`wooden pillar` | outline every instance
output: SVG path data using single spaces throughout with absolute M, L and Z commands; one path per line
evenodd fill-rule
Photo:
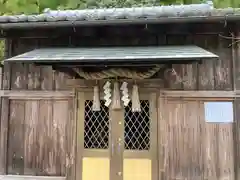
M 235 162 L 234 163 L 235 179 L 239 179 L 240 177 L 240 160 L 239 162 L 240 154 L 240 98 L 236 98 L 234 102 L 234 119 L 235 121 L 233 125 L 234 151 L 234 158 Z M 240 49 L 240 45 L 239 43 L 235 43 L 232 47 L 232 66 L 233 72 L 232 70 L 233 77 L 232 75 L 233 81 L 233 90 L 237 90 L 236 91 L 240 90 Z M 239 37 L 240 37 L 240 32 L 236 32 L 234 36 L 234 38 Z M 234 40 L 233 38 L 232 42 L 233 44 L 235 40 Z
M 74 88 L 74 93 L 75 97 L 73 99 L 69 99 L 68 105 L 69 111 L 69 121 L 67 127 L 66 125 L 67 141 L 67 146 L 66 165 L 66 179 L 69 180 L 75 180 L 76 162 L 75 163 L 76 157 L 76 147 L 77 129 L 77 122 L 78 104 L 78 100 L 76 94 L 77 93 Z
M 6 174 L 7 172 L 7 147 L 8 129 L 9 111 L 9 100 L 7 97 L 3 97 L 2 99 L 1 110 L 1 116 L 0 135 L 0 170 L 0 174 Z M 8 75 L 10 75 L 10 72 L 7 72 L 10 70 L 9 65 L 5 65 L 4 67 L 3 84 L 3 90 L 8 89 L 8 88 L 10 85 Z
M 0 135 L 0 174 L 7 174 L 7 159 L 8 136 L 8 132 L 9 112 L 9 100 L 7 97 L 3 97 L 1 100 L 1 112 Z M 3 74 L 2 79 L 0 79 L 2 85 L 1 89 L 5 90 L 9 90 L 11 85 L 10 81 L 11 69 L 10 64 L 6 63 L 5 62 L 3 70 Z M 11 52 L 8 50 L 11 50 L 11 41 L 9 40 L 5 40 L 5 58 L 11 57 L 10 56 Z

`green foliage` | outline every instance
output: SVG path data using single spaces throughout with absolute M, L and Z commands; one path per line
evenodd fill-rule
M 127 7 L 147 5 L 158 5 L 181 4 L 185 4 L 200 3 L 204 1 L 205 0 L 0 0 L 0 13 L 3 14 L 33 14 L 42 12 L 45 8 L 56 9 L 62 9 L 60 10 L 69 9 L 82 9 L 86 8 L 109 7 Z M 240 1 L 238 0 L 214 0 L 214 3 L 215 7 L 223 8 L 224 7 L 240 7 Z

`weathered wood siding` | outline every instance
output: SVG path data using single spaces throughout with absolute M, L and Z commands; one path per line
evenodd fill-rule
M 190 180 L 200 180 L 204 179 L 215 180 L 219 180 L 223 179 L 234 180 L 234 158 L 233 154 L 234 150 L 233 133 L 232 134 L 233 127 L 232 123 L 225 124 L 213 123 L 207 123 L 204 118 L 204 110 L 203 101 L 172 99 L 159 98 L 159 112 L 160 116 L 159 123 L 159 156 L 160 160 L 159 164 L 161 180 L 185 179 Z
M 164 104 L 167 114 L 163 115 L 167 121 L 160 121 L 160 140 L 159 147 L 160 155 L 159 171 L 163 180 L 168 180 L 186 178 L 190 180 L 206 178 L 220 180 L 220 177 L 229 177 L 229 180 L 233 180 L 233 160 L 240 157 L 239 145 L 235 145 L 235 157 L 233 157 L 233 144 L 239 144 L 240 138 L 239 131 L 239 116 L 236 108 L 236 126 L 232 124 L 225 125 L 209 124 L 204 122 L 201 102 L 172 101 Z M 4 121 L 0 122 L 2 127 L 9 127 L 9 129 L 5 134 L 1 131 L 1 143 L 8 141 L 7 173 L 12 174 L 59 176 L 66 176 L 65 166 L 69 166 L 68 158 L 74 150 L 72 133 L 74 128 L 73 107 L 73 101 L 64 99 L 66 100 L 10 100 L 10 111 L 2 114 Z M 38 47 L 57 46 L 86 46 L 109 45 L 164 45 L 195 44 L 210 51 L 215 53 L 220 56 L 220 61 L 205 60 L 202 64 L 178 65 L 174 65 L 177 75 L 170 73 L 165 77 L 163 87 L 167 89 L 180 90 L 233 90 L 234 85 L 233 77 L 233 58 L 232 49 L 229 45 L 231 41 L 219 37 L 218 33 L 200 34 L 202 33 L 185 34 L 175 33 L 171 34 L 151 33 L 145 31 L 140 35 L 133 30 L 131 34 L 119 32 L 111 33 L 113 29 L 106 31 L 107 37 L 102 37 L 92 36 L 90 30 L 87 37 L 77 36 L 83 32 L 75 32 L 76 37 L 70 38 L 67 36 L 56 38 L 12 38 L 9 50 L 9 57 L 23 53 Z M 4 89 L 23 90 L 67 90 L 66 79 L 73 78 L 66 73 L 55 71 L 49 66 L 37 66 L 29 64 L 16 63 L 4 66 L 6 70 L 5 78 L 9 80 L 5 82 Z M 8 106 L 8 100 L 6 97 L 2 103 L 7 105 L 2 108 L 2 112 L 5 112 Z M 236 175 L 240 170 L 240 163 L 235 161 L 235 165 Z M 240 106 L 236 104 L 238 110 Z M 9 113 L 9 123 L 7 120 Z M 234 128 L 234 138 L 232 133 Z
M 162 45 L 167 44 L 171 45 L 194 44 L 206 49 L 220 56 L 220 61 L 205 60 L 202 64 L 178 65 L 173 66 L 177 74 L 167 73 L 165 77 L 164 87 L 169 89 L 182 90 L 233 90 L 232 73 L 232 49 L 229 45 L 231 41 L 219 37 L 218 34 L 190 34 L 186 35 L 182 34 L 152 35 L 146 34 L 141 37 L 135 37 L 133 34 L 128 37 L 128 41 L 124 41 L 125 38 L 105 37 L 105 39 L 96 37 L 93 41 L 93 38 L 88 39 L 84 37 L 79 37 L 80 44 L 74 44 L 80 46 L 117 45 L 130 45 L 134 46 L 139 45 Z M 13 89 L 50 90 L 54 89 L 59 90 L 67 89 L 66 84 L 66 79 L 73 77 L 63 72 L 53 71 L 50 66 L 42 66 L 40 67 L 32 65 L 19 63 L 19 64 L 12 64 L 11 87 Z M 20 54 L 38 47 L 55 46 L 69 46 L 69 39 L 65 38 L 57 39 L 50 39 L 16 39 L 12 41 L 13 45 L 12 56 Z
M 15 63 L 17 64 L 12 64 L 11 89 L 26 90 L 65 90 L 69 89 L 66 85 L 66 79 L 69 78 L 68 74 L 62 72 L 51 70 L 53 69 L 49 66 L 36 66 L 32 64 L 27 64 Z
M 70 141 L 69 137 L 71 137 L 73 121 L 74 121 L 73 114 L 73 101 L 64 99 L 62 100 L 10 100 L 9 134 L 8 141 L 8 174 L 33 175 L 44 176 L 42 175 L 51 176 L 66 176 L 66 157 L 70 150 Z

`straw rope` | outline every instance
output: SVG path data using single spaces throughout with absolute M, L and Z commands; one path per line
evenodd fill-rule
M 162 67 L 161 65 L 155 65 L 155 67 L 148 70 L 149 71 L 143 72 L 139 72 L 126 69 L 118 68 L 113 68 L 106 70 L 105 70 L 98 72 L 84 72 L 82 69 L 74 68 L 73 69 L 78 75 L 87 80 L 98 80 L 117 77 L 122 77 L 132 79 L 145 79 L 149 78 L 159 71 Z

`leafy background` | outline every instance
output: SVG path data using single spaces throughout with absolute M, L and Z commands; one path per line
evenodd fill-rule
M 21 13 L 28 14 L 37 14 L 43 12 L 44 8 L 57 9 L 62 9 L 60 10 L 69 9 L 83 9 L 87 8 L 108 7 L 130 7 L 146 5 L 159 5 L 182 4 L 186 4 L 201 3 L 206 0 L 0 0 L 0 15 L 23 14 Z M 213 0 L 214 6 L 216 8 L 222 8 L 229 7 L 240 8 L 240 0 Z M 3 40 L 0 40 L 0 59 L 4 58 L 3 57 L 3 53 L 4 45 Z
M 182 4 L 202 3 L 205 0 L 0 0 L 0 13 L 3 14 L 15 14 L 26 13 L 24 14 L 41 13 L 45 8 L 56 9 L 82 9 L 86 8 L 107 7 L 128 7 L 132 6 L 151 5 L 159 5 Z M 240 7 L 240 0 L 213 0 L 214 6 L 218 8 L 231 7 Z

